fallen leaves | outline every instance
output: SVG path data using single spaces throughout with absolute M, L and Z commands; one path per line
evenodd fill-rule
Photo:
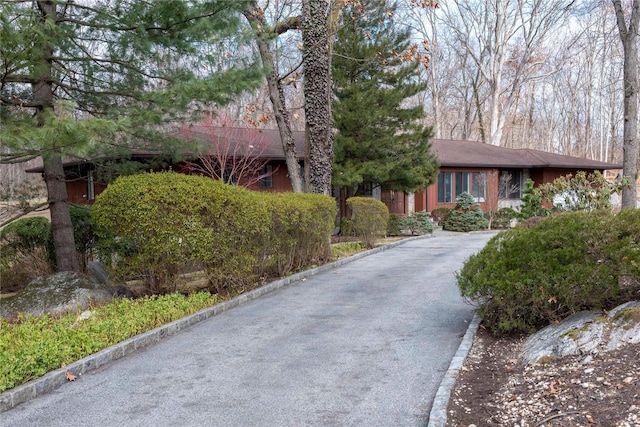
M 74 381 L 78 378 L 70 371 L 67 371 L 66 373 L 66 377 L 68 381 Z

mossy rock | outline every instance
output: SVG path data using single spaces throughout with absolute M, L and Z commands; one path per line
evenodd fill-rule
M 19 313 L 25 313 L 38 316 L 47 313 L 57 314 L 72 311 L 82 311 L 88 308 L 91 303 L 109 303 L 113 297 L 111 292 L 103 285 L 99 284 L 87 275 L 71 272 L 61 272 L 50 276 L 36 279 L 28 284 L 24 290 L 13 296 L 0 300 L 0 317 L 6 318 L 15 316 Z

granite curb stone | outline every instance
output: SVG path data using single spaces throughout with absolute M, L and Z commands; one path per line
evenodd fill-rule
M 226 301 L 204 309 L 194 314 L 133 337 L 77 361 L 59 369 L 50 372 L 41 377 L 6 391 L 0 394 L 0 412 L 6 411 L 20 404 L 28 401 L 38 396 L 54 390 L 67 382 L 67 371 L 78 377 L 83 374 L 130 354 L 140 349 L 145 348 L 164 338 L 175 334 L 209 318 L 300 280 L 326 271 L 373 254 L 387 250 L 413 240 L 425 238 L 434 236 L 429 235 L 411 237 L 375 248 L 305 271 L 275 281 Z
M 464 336 L 436 393 L 430 413 L 428 427 L 445 427 L 447 420 L 447 409 L 450 397 L 456 382 L 457 377 L 470 350 L 481 319 L 477 314 L 475 314 Z

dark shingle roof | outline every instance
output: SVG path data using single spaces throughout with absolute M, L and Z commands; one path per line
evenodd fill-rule
M 563 155 L 530 149 L 514 149 L 501 147 L 473 141 L 454 140 L 432 139 L 432 148 L 442 167 L 485 167 L 508 168 L 539 168 L 598 169 L 621 169 L 622 165 Z
M 248 128 L 228 127 L 224 126 L 220 127 L 194 125 L 187 128 L 180 129 L 172 134 L 176 136 L 195 139 L 201 143 L 204 149 L 209 145 L 221 144 L 224 147 L 233 150 L 236 145 L 246 146 L 247 142 L 256 147 L 253 153 L 261 157 L 273 160 L 281 160 L 285 159 L 279 132 L 277 129 L 266 129 Z M 292 132 L 296 147 L 296 153 L 299 159 L 304 157 L 306 149 L 305 140 L 305 133 L 301 131 L 294 131 Z

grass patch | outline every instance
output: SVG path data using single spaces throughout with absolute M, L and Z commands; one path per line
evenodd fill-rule
M 11 321 L 0 319 L 0 392 L 7 390 L 118 343 L 132 337 L 202 310 L 219 302 L 219 298 L 206 292 L 199 292 L 186 297 L 181 294 L 147 297 L 134 300 L 121 299 L 107 305 L 91 309 L 91 317 L 81 320 L 76 313 L 59 316 L 44 315 L 39 317 L 20 315 L 17 320 Z
M 361 242 L 344 242 L 331 245 L 331 259 L 334 261 L 343 258 L 351 256 L 363 251 L 367 249 L 364 246 Z

